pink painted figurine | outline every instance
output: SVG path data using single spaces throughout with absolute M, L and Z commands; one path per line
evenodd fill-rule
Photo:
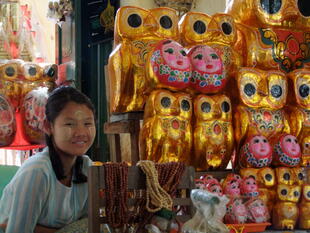
M 245 204 L 246 207 L 248 212 L 248 222 L 257 223 L 261 223 L 266 222 L 270 219 L 270 215 L 269 214 L 268 209 L 262 200 L 258 198 L 253 198 L 248 201 Z
M 191 84 L 192 88 L 199 92 L 207 94 L 210 93 L 217 93 L 223 89 L 226 85 L 227 79 L 224 72 L 223 63 L 220 56 L 218 51 L 210 46 L 204 45 L 198 45 L 190 49 L 189 55 L 190 61 L 192 65 L 192 71 Z
M 277 165 L 289 167 L 294 167 L 299 165 L 301 157 L 301 150 L 299 145 L 295 136 L 288 134 L 282 134 L 274 146 L 273 155 L 274 161 L 274 165 Z
M 150 57 L 150 67 L 148 67 L 148 73 L 150 80 L 151 88 L 160 88 L 164 87 L 173 90 L 181 90 L 189 87 L 189 83 L 191 75 L 191 65 L 187 53 L 186 49 L 181 46 L 180 44 L 175 41 L 171 40 L 163 40 L 158 43 Z
M 266 137 L 261 135 L 256 135 L 249 137 L 244 145 L 242 146 L 241 151 L 240 159 L 241 167 L 249 167 L 260 168 L 264 167 L 269 166 L 272 160 L 272 150 L 270 145 Z
M 230 201 L 227 205 L 227 209 L 226 214 L 224 218 L 225 223 L 230 224 L 242 224 L 246 222 L 247 221 L 248 213 L 246 207 L 242 202 L 242 199 L 240 198 L 234 198 L 230 200 Z
M 245 197 L 257 197 L 259 194 L 259 192 L 257 184 L 255 178 L 251 176 L 243 178 L 243 179 L 241 183 L 240 190 L 241 188 L 241 195 Z

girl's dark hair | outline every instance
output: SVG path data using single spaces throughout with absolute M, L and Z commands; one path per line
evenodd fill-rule
M 52 124 L 53 124 L 56 119 L 60 113 L 69 102 L 74 102 L 78 104 L 83 104 L 87 106 L 91 110 L 95 117 L 95 108 L 90 100 L 87 96 L 76 89 L 72 87 L 68 86 L 61 86 L 52 91 L 48 97 L 45 112 L 47 121 Z M 46 140 L 46 144 L 49 149 L 49 154 L 51 161 L 52 166 L 58 180 L 64 179 L 65 178 L 63 166 L 58 153 L 54 145 L 52 135 L 46 135 L 45 136 Z M 78 156 L 75 163 L 73 173 L 75 177 L 73 181 L 75 183 L 83 183 L 87 182 L 87 176 L 82 173 L 83 162 L 83 158 L 80 156 Z

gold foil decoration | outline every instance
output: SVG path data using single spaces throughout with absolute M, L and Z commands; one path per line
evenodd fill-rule
M 273 227 L 276 229 L 287 229 L 292 230 L 294 229 L 298 219 L 299 214 L 299 210 L 297 204 L 299 200 L 301 192 L 301 188 L 302 187 L 293 185 L 279 184 L 277 187 L 277 201 L 273 208 L 273 215 L 272 219 Z
M 308 184 L 306 184 L 302 186 L 302 190 L 301 201 L 299 205 L 299 209 L 300 215 L 298 221 L 298 228 L 302 229 L 306 229 L 309 230 L 310 228 L 310 185 Z
M 291 105 L 289 109 L 290 119 L 290 123 L 292 131 L 292 134 L 296 136 L 301 147 L 302 158 L 301 163 L 302 166 L 309 166 L 310 164 L 310 103 L 310 70 L 302 69 L 300 70 L 296 70 L 290 73 L 289 76 L 294 92 L 294 95 L 291 95 L 290 98 Z
M 191 124 L 192 114 L 192 103 L 190 95 L 180 92 L 176 94 L 164 89 L 162 90 L 156 90 L 151 93 L 147 101 L 145 108 L 143 125 L 139 137 L 140 155 L 142 160 L 150 160 L 161 163 L 168 162 L 178 162 L 182 161 L 188 163 L 191 157 L 192 139 L 192 128 Z
M 232 111 L 230 99 L 226 96 L 221 94 L 212 96 L 202 95 L 198 95 L 194 101 L 194 107 L 195 121 L 193 126 L 194 144 L 194 158 L 192 162 L 196 169 L 200 170 L 215 169 L 225 169 L 231 157 L 234 147 L 234 143 L 232 121 Z
M 149 94 L 147 91 L 146 73 L 145 69 L 148 54 L 159 40 L 168 39 L 178 40 L 178 17 L 175 10 L 168 8 L 160 8 L 149 10 L 137 7 L 129 6 L 124 6 L 119 9 L 116 16 L 115 33 L 115 44 L 116 46 L 110 55 L 108 64 L 109 78 L 109 92 L 110 111 L 113 113 L 122 112 L 139 111 L 143 110 L 146 99 Z

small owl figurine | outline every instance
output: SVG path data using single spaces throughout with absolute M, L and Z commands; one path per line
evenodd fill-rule
M 294 229 L 297 222 L 298 216 L 299 218 L 299 212 L 297 204 L 299 200 L 301 191 L 301 187 L 299 186 L 282 184 L 278 184 L 277 189 L 277 201 L 273 208 L 273 218 L 272 216 L 273 227 L 276 229 L 287 229 L 292 230 Z
M 309 184 L 305 184 L 302 186 L 302 190 L 301 201 L 299 205 L 299 211 L 300 215 L 298 221 L 298 227 L 302 229 L 306 229 L 309 230 L 310 228 L 310 186 Z
M 175 10 L 168 8 L 156 8 L 151 10 L 147 10 L 142 8 L 130 6 L 124 6 L 119 9 L 116 16 L 115 30 L 116 46 L 110 55 L 108 65 L 109 74 L 110 106 L 111 113 L 122 112 L 139 111 L 143 110 L 146 99 L 149 93 L 147 93 L 146 71 L 146 63 L 148 55 L 158 41 L 166 39 L 178 40 L 178 17 Z
M 268 140 L 272 137 L 284 132 L 289 133 L 290 129 L 288 122 L 288 117 L 282 108 L 283 108 L 286 102 L 287 92 L 287 81 L 284 73 L 277 71 L 265 71 L 254 68 L 240 68 L 237 79 L 240 98 L 243 104 L 238 105 L 234 118 L 235 124 L 235 135 L 237 146 L 237 150 L 239 153 L 240 148 L 247 138 L 252 135 L 260 135 L 265 136 Z
M 296 136 L 301 146 L 301 166 L 309 166 L 310 164 L 310 103 L 310 70 L 303 69 L 301 70 L 296 70 L 290 73 L 289 76 L 291 83 L 293 84 L 295 100 L 292 105 L 288 110 L 290 115 L 290 122 L 292 134 Z M 293 104 L 295 105 L 293 108 Z
M 173 93 L 164 89 L 162 90 L 156 90 L 152 92 L 147 101 L 144 114 L 144 119 L 142 128 L 140 132 L 139 139 L 140 151 L 141 159 L 151 160 L 155 162 L 170 162 L 174 161 L 176 162 L 180 161 L 189 162 L 191 154 L 190 153 L 192 145 L 192 129 L 191 125 L 192 109 L 191 97 L 187 94 L 183 93 Z
M 147 77 L 149 85 L 148 89 L 149 88 L 153 89 L 166 88 L 172 90 L 183 90 L 189 87 L 191 74 L 191 66 L 190 61 L 187 55 L 187 51 L 180 44 L 175 41 L 169 40 L 162 40 L 156 45 L 150 54 L 147 63 Z
M 195 122 L 193 127 L 194 143 L 194 158 L 192 163 L 198 170 L 217 169 L 225 169 L 231 157 L 234 146 L 233 129 L 231 120 L 232 118 L 232 112 L 230 100 L 226 95 L 215 95 L 211 96 L 199 95 L 194 99 L 194 106 Z
M 284 167 L 277 167 L 276 169 L 275 167 L 276 174 L 277 184 L 281 184 L 292 185 L 294 184 L 296 179 L 295 180 L 295 175 L 292 168 Z
M 309 6 L 307 0 L 284 0 L 280 1 L 258 0 L 228 0 L 226 6 L 225 12 L 232 15 L 238 24 L 240 38 L 237 40 L 244 40 L 244 52 L 246 66 L 254 66 L 263 69 L 280 69 L 285 72 L 289 72 L 296 69 L 304 67 L 309 68 L 310 64 L 309 60 L 310 56 L 308 42 L 310 30 Z

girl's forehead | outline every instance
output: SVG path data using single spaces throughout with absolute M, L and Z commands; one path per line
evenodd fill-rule
M 74 118 L 79 119 L 89 117 L 93 117 L 93 113 L 91 109 L 86 105 L 84 104 L 79 104 L 74 102 L 70 102 L 66 104 L 66 105 L 60 113 L 59 116 L 66 117 Z

